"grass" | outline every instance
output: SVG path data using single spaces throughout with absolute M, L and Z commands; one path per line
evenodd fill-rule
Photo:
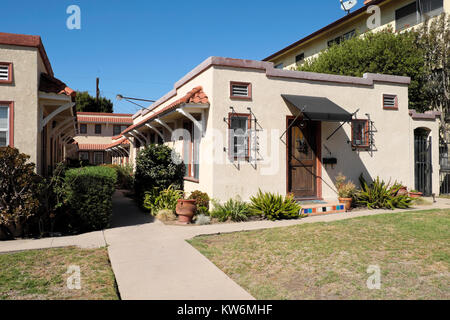
M 5 254 L 0 254 L 0 300 L 115 300 L 119 299 L 116 288 L 115 278 L 110 265 L 106 248 L 87 250 L 72 247 L 57 249 L 36 250 Z M 67 280 L 72 274 L 67 274 L 68 268 L 73 265 L 79 266 L 81 271 L 81 290 L 70 290 L 67 286 Z
M 409 299 L 450 299 L 450 210 L 438 210 L 387 214 L 364 217 L 328 223 L 303 224 L 291 227 L 199 237 L 188 241 L 197 249 L 257 299 Z M 369 290 L 366 284 L 369 277 L 367 270 L 370 265 L 378 265 L 381 270 L 381 290 Z

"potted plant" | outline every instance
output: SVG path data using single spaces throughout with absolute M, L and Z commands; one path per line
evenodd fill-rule
M 351 210 L 352 206 L 353 198 L 356 192 L 356 187 L 354 183 L 350 181 L 347 181 L 347 179 L 341 172 L 336 178 L 336 184 L 339 200 L 339 202 L 345 205 L 345 208 L 347 212 Z
M 409 196 L 412 198 L 419 198 L 423 196 L 423 193 L 420 192 L 416 190 L 412 190 L 409 192 Z
M 176 212 L 179 217 L 179 223 L 187 224 L 191 223 L 192 219 L 195 214 L 197 209 L 196 205 L 196 201 L 195 199 L 191 200 L 182 199 L 178 199 L 176 208 Z

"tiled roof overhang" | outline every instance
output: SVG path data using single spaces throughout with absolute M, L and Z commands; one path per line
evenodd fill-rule
M 154 114 L 149 116 L 138 123 L 132 126 L 131 126 L 121 133 L 122 136 L 133 130 L 134 130 L 146 124 L 146 123 L 174 110 L 184 104 L 189 105 L 187 104 L 192 104 L 193 106 L 198 105 L 202 105 L 209 104 L 209 100 L 207 96 L 203 91 L 202 87 L 198 86 L 190 91 L 183 97 L 177 100 Z
M 130 118 L 110 117 L 102 117 L 86 116 L 82 116 L 81 117 L 79 113 L 77 113 L 77 119 L 79 123 L 110 123 L 128 125 L 132 125 L 133 121 L 131 117 Z
M 47 93 L 51 93 L 62 94 L 75 98 L 76 94 L 76 91 L 68 87 L 65 83 L 58 79 L 45 73 L 41 73 L 40 78 L 39 87 L 39 91 Z
M 106 144 L 79 144 L 78 142 L 78 147 L 79 151 L 104 151 L 110 145 Z
M 9 45 L 29 47 L 33 47 L 38 49 L 47 71 L 49 75 L 54 76 L 54 74 L 49 60 L 44 47 L 40 36 L 30 35 L 17 34 L 7 33 L 0 33 L 0 44 Z

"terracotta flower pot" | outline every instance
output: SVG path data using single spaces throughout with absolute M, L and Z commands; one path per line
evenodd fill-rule
M 352 204 L 353 199 L 351 198 L 339 198 L 339 201 L 340 203 L 345 205 L 345 208 L 347 212 L 351 210 Z
M 179 199 L 177 203 L 176 210 L 176 212 L 179 217 L 179 222 L 182 223 L 189 224 L 192 220 L 192 219 L 196 212 L 196 200 L 189 200 Z
M 400 195 L 408 195 L 407 187 L 402 187 L 398 190 L 397 194 Z
M 411 198 L 419 198 L 423 196 L 423 193 L 419 192 L 410 192 L 409 195 Z

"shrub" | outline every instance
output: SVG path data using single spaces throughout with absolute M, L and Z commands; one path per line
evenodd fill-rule
M 117 188 L 119 189 L 126 190 L 130 190 L 133 188 L 134 180 L 133 171 L 133 167 L 130 165 L 124 165 L 104 164 L 106 165 L 101 165 L 103 166 L 111 168 L 117 171 Z
M 36 190 L 36 180 L 37 176 L 34 172 L 35 165 L 32 163 L 27 163 L 30 157 L 21 153 L 17 149 L 9 147 L 0 147 L 0 239 L 10 239 L 24 236 L 26 232 L 26 225 L 29 220 L 37 214 L 39 206 Z
M 185 167 L 178 154 L 174 152 L 172 160 L 172 156 L 173 150 L 167 146 L 163 145 L 150 145 L 138 153 L 136 160 L 135 185 L 134 186 L 137 199 L 141 202 L 144 198 L 145 192 L 154 192 L 154 188 L 160 191 L 169 188 L 172 184 L 175 190 L 183 190 L 184 182 Z
M 188 199 L 191 200 L 196 200 L 197 212 L 197 214 L 201 214 L 208 215 L 209 213 L 209 203 L 210 199 L 207 193 L 203 193 L 203 192 L 197 190 L 192 192 Z
M 336 182 L 335 184 L 340 198 L 353 198 L 356 193 L 356 188 L 355 184 L 351 181 L 347 181 L 347 179 L 341 172 L 336 178 Z
M 301 207 L 294 199 L 291 195 L 284 197 L 278 194 L 268 193 L 263 193 L 260 189 L 257 196 L 251 198 L 251 204 L 250 208 L 252 213 L 256 215 L 261 215 L 270 220 L 293 219 L 297 219 L 301 217 L 300 214 Z
M 221 222 L 225 222 L 230 220 L 235 222 L 246 221 L 248 220 L 250 213 L 249 206 L 244 202 L 239 199 L 230 199 L 223 205 L 214 200 L 212 200 L 214 207 L 213 211 L 211 213 L 211 217 L 216 218 Z
M 173 186 L 169 186 L 171 187 L 161 191 L 155 198 L 155 192 L 152 193 L 148 192 L 145 194 L 144 201 L 144 205 L 143 205 L 145 209 L 150 210 L 151 215 L 155 215 L 161 210 L 171 210 L 173 213 L 175 210 L 177 205 L 177 201 L 183 197 L 183 191 L 179 190 L 175 190 Z M 155 188 L 154 191 L 158 191 Z
M 156 218 L 161 221 L 167 222 L 168 221 L 175 221 L 177 218 L 174 212 L 171 210 L 164 209 L 157 212 Z
M 40 211 L 37 223 L 40 236 L 48 235 L 53 236 L 55 229 L 59 231 L 67 231 L 67 227 L 69 223 L 70 219 L 66 206 L 65 187 L 64 179 L 67 168 L 63 163 L 59 163 L 53 171 L 51 176 L 45 178 L 41 178 L 37 186 L 39 195 Z
M 73 227 L 79 231 L 91 231 L 104 229 L 108 226 L 112 212 L 112 198 L 117 180 L 117 174 L 115 170 L 107 167 L 88 167 L 79 169 L 71 169 L 66 172 L 65 181 L 65 194 L 67 203 L 70 208 L 72 219 L 71 223 Z
M 360 179 L 361 191 L 357 193 L 356 198 L 357 204 L 365 206 L 370 209 L 392 209 L 398 208 L 405 209 L 411 207 L 413 200 L 406 194 L 400 194 L 399 191 L 401 184 L 394 183 L 391 187 L 390 183 L 386 183 L 377 176 L 376 180 L 369 186 L 361 173 Z
M 211 219 L 210 217 L 203 214 L 201 214 L 197 216 L 195 222 L 196 225 L 207 225 L 211 223 Z

